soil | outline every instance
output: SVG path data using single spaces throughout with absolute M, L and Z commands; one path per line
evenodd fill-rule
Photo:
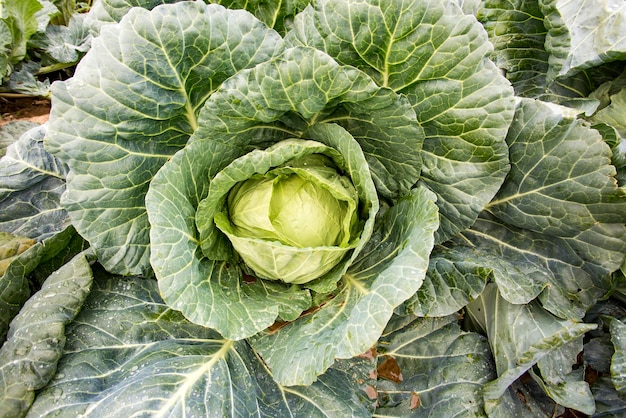
M 27 120 L 39 123 L 44 123 L 48 120 L 50 109 L 50 101 L 47 99 L 28 97 L 6 97 L 0 96 L 0 126 L 14 120 Z

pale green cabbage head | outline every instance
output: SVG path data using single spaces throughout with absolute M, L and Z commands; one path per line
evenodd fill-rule
M 338 172 L 331 159 L 321 154 L 312 154 L 237 183 L 228 194 L 226 210 L 216 215 L 215 224 L 229 239 L 234 248 L 248 266 L 261 278 L 299 284 L 306 283 L 325 274 L 341 260 L 348 250 L 354 248 L 358 241 L 358 195 L 349 178 Z

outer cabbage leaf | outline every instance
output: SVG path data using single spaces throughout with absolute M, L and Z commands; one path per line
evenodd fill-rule
M 618 417 L 623 416 L 626 412 L 626 396 L 620 394 L 616 391 L 610 376 L 600 376 L 596 382 L 595 381 L 592 387 L 592 391 L 596 402 L 596 412 L 593 417 Z
M 40 125 L 37 123 L 25 120 L 16 120 L 14 121 L 10 121 L 0 126 L 0 157 L 4 156 L 8 147 L 15 142 L 25 133 L 30 129 Z
M 33 245 L 35 244 L 35 241 L 29 238 L 20 236 L 13 236 L 12 234 L 5 232 L 0 232 L 0 276 L 4 275 L 4 274 L 11 262 L 17 258 L 21 254 Z
M 596 410 L 595 417 L 610 416 L 622 416 L 626 410 L 626 395 L 623 390 L 624 376 L 623 371 L 623 349 L 624 327 L 623 323 L 625 316 L 620 294 L 616 291 L 613 298 L 598 303 L 590 310 L 585 318 L 586 322 L 594 322 L 598 324 L 598 329 L 590 333 L 588 341 L 584 345 L 583 357 L 587 369 L 598 373 L 598 379 L 591 382 L 591 389 L 596 402 Z M 618 289 L 622 285 L 618 283 Z M 623 389 L 618 392 L 617 388 Z
M 426 135 L 422 153 L 422 181 L 437 194 L 441 217 L 441 225 L 436 241 L 441 242 L 469 226 L 498 190 L 508 169 L 507 148 L 503 140 L 513 115 L 514 101 L 512 87 L 488 58 L 492 48 L 481 25 L 452 2 L 378 0 L 374 1 L 340 0 L 322 0 L 298 15 L 294 28 L 287 38 L 291 44 L 307 44 L 323 50 L 343 64 L 356 66 L 369 74 L 379 85 L 388 87 L 407 96 Z
M 13 39 L 11 31 L 9 25 L 5 21 L 0 19 L 0 80 L 3 80 L 5 76 L 9 74 L 11 70 L 10 59 L 11 48 Z M 2 155 L 2 146 L 3 142 L 0 142 L 0 155 Z
M 123 17 L 134 7 L 139 7 L 150 10 L 159 5 L 176 3 L 183 0 L 99 0 L 93 4 L 86 16 L 85 25 L 94 35 L 98 35 L 102 27 L 106 25 L 120 22 Z
M 93 246 L 98 257 L 109 271 L 125 274 L 149 274 L 149 226 L 144 204 L 145 193 L 155 173 L 177 150 L 183 147 L 198 125 L 198 112 L 204 102 L 224 79 L 244 68 L 266 60 L 282 48 L 280 37 L 247 12 L 227 10 L 217 5 L 205 5 L 199 2 L 185 2 L 159 6 L 150 11 L 134 7 L 119 24 L 107 26 L 78 65 L 74 76 L 69 81 L 54 83 L 52 90 L 52 108 L 46 146 L 55 156 L 68 163 L 70 170 L 63 202 L 76 228 Z
M 41 68 L 40 62 L 36 61 L 27 61 L 19 64 L 9 77 L 6 83 L 6 89 L 13 92 L 30 96 L 50 97 L 50 81 L 47 77 L 41 81 L 37 74 Z
M 595 91 L 591 93 L 591 96 L 598 99 L 600 103 L 598 111 L 587 119 L 594 124 L 606 124 L 616 129 L 619 134 L 622 138 L 626 138 L 626 122 L 621 116 L 626 108 L 626 70 L 622 74 L 613 80 L 601 84 Z
M 529 98 L 535 98 L 579 109 L 589 115 L 593 113 L 598 105 L 598 101 L 587 96 L 601 83 L 615 76 L 614 71 L 621 72 L 619 63 L 584 70 L 570 77 L 553 80 L 548 73 L 550 66 L 549 61 L 551 57 L 546 47 L 546 32 L 544 12 L 538 1 L 512 0 L 508 1 L 496 0 L 483 1 L 476 15 L 489 34 L 489 39 L 494 45 L 494 51 L 491 57 L 494 62 L 511 82 L 517 95 Z
M 42 3 L 37 0 L 25 0 L 21 1 L 3 1 L 0 11 L 0 18 L 7 26 L 12 37 L 11 47 L 8 52 L 9 62 L 16 63 L 24 59 L 27 52 L 27 43 L 30 37 L 38 31 L 39 25 L 37 14 L 43 7 Z
M 516 94 L 526 97 L 538 97 L 543 95 L 547 88 L 547 75 L 549 54 L 545 49 L 546 30 L 543 24 L 544 17 L 538 1 L 515 0 L 505 2 L 501 0 L 486 0 L 481 2 L 477 17 L 489 34 L 489 40 L 494 44 L 494 51 L 491 57 L 497 66 L 505 71 L 506 78 L 513 84 Z
M 465 416 L 484 416 L 482 393 L 482 385 L 496 377 L 489 346 L 485 338 L 476 333 L 462 332 L 456 322 L 456 316 L 433 319 L 424 318 L 414 319 L 408 326 L 382 336 L 377 346 L 378 358 L 378 407 L 376 412 L 381 416 L 417 417 L 422 416 L 444 417 Z
M 73 14 L 67 26 L 61 25 L 49 25 L 45 32 L 34 35 L 31 39 L 29 44 L 31 48 L 37 48 L 41 49 L 49 60 L 55 63 L 63 63 L 72 64 L 78 62 L 90 47 L 92 37 L 84 23 L 85 18 L 85 14 Z
M 31 297 L 11 323 L 11 328 L 6 341 L 0 350 L 0 405 L 3 416 L 24 416 L 35 398 L 35 391 L 44 387 L 54 376 L 65 342 L 65 326 L 75 318 L 82 306 L 90 290 L 93 278 L 90 266 L 85 255 L 80 255 L 54 273 L 46 280 L 41 290 Z
M 388 210 L 377 223 L 378 227 L 373 236 L 339 283 L 339 287 L 331 299 L 318 310 L 276 330 L 263 331 L 250 339 L 252 345 L 261 355 L 272 371 L 277 382 L 287 385 L 310 384 L 334 362 L 335 358 L 350 358 L 366 351 L 378 340 L 396 307 L 410 297 L 422 284 L 428 264 L 428 257 L 434 241 L 434 232 L 438 225 L 433 193 L 420 186 Z
M 312 0 L 281 0 L 277 1 L 255 0 L 218 0 L 213 2 L 232 9 L 237 8 L 246 9 L 252 13 L 269 27 L 273 28 L 282 34 L 286 32 L 290 27 L 294 17 L 297 13 L 303 10 Z
M 517 116 L 507 139 L 511 146 L 511 170 L 501 190 L 487 209 L 496 218 L 486 215 L 463 235 L 476 245 L 490 252 L 515 260 L 526 260 L 544 271 L 545 276 L 520 277 L 527 287 L 532 281 L 539 280 L 535 285 L 550 284 L 541 294 L 540 298 L 545 308 L 559 317 L 572 319 L 581 318 L 586 310 L 609 291 L 612 285 L 609 275 L 621 266 L 626 249 L 626 229 L 623 224 L 626 211 L 624 190 L 619 188 L 615 179 L 615 168 L 610 164 L 612 152 L 595 130 L 591 130 L 574 119 L 561 107 L 524 99 L 520 103 Z M 514 304 L 524 301 L 510 298 L 511 288 L 498 283 L 505 298 Z M 466 245 L 467 241 L 457 240 L 457 244 Z
M 85 248 L 80 245 L 74 245 L 73 240 L 77 236 L 75 230 L 70 227 L 65 230 L 40 242 L 35 243 L 30 248 L 11 259 L 4 273 L 0 277 L 0 342 L 4 342 L 9 324 L 31 295 L 31 288 L 38 288 L 43 280 L 37 279 L 43 275 L 44 280 L 49 275 L 45 272 L 50 273 L 69 259 Z M 40 268 L 45 262 L 48 269 L 40 272 Z M 51 260 L 58 260 L 61 264 L 57 264 Z
M 544 235 L 506 225 L 496 219 L 488 218 L 479 218 L 473 227 L 463 233 L 464 240 L 457 240 L 464 245 L 469 241 L 481 250 L 485 250 L 490 254 L 496 253 L 502 257 L 528 263 L 538 270 L 536 274 L 525 276 L 517 276 L 520 288 L 537 286 L 546 287 L 539 296 L 544 308 L 559 317 L 575 320 L 582 318 L 587 310 L 611 289 L 612 283 L 609 274 L 622 264 L 624 253 L 625 240 L 622 231 L 604 230 L 602 225 L 590 229 L 579 236 L 566 239 Z M 503 287 L 502 296 L 512 293 L 515 289 L 505 289 L 507 281 L 497 282 L 498 286 Z
M 534 380 L 530 379 L 520 379 L 513 382 L 496 404 L 489 404 L 487 416 L 491 418 L 535 417 L 547 418 L 557 416 L 562 416 L 565 412 L 565 408 L 557 404 L 550 398 L 545 393 L 538 384 Z
M 186 321 L 182 315 L 165 305 L 159 295 L 156 281 L 115 277 L 97 271 L 93 289 L 77 319 L 67 327 L 67 342 L 56 374 L 51 382 L 39 393 L 29 413 L 33 416 L 61 414 L 66 415 L 110 416 L 113 410 L 116 415 L 187 416 L 366 416 L 371 414 L 371 403 L 363 389 L 373 366 L 370 360 L 359 358 L 338 364 L 315 384 L 307 387 L 284 387 L 274 382 L 267 368 L 245 341 L 236 342 L 225 339 L 212 330 Z
M 467 303 L 480 295 L 487 281 L 491 280 L 498 284 L 501 293 L 507 301 L 518 304 L 530 303 L 545 288 L 549 278 L 544 268 L 514 253 L 507 254 L 495 253 L 490 254 L 487 250 L 461 246 L 455 246 L 450 248 L 435 250 L 431 256 L 426 277 L 422 286 L 404 305 L 405 313 L 411 313 L 420 316 L 443 316 L 452 314 L 463 308 Z
M 44 137 L 46 133 L 46 124 L 32 128 L 25 133 L 7 149 L 7 153 L 0 161 L 0 230 L 17 235 L 22 235 L 40 241 L 50 237 L 70 226 L 66 210 L 60 205 L 61 197 L 66 189 L 65 179 L 68 169 L 65 164 L 44 149 Z
M 575 357 L 567 356 L 572 348 L 578 353 L 582 348 L 582 336 L 587 332 L 596 328 L 596 324 L 586 324 L 568 320 L 560 320 L 549 313 L 536 303 L 524 305 L 513 305 L 501 298 L 496 285 L 492 284 L 487 286 L 482 295 L 468 305 L 468 312 L 477 322 L 484 326 L 495 360 L 498 378 L 484 385 L 484 395 L 487 414 L 491 409 L 498 408 L 502 397 L 509 386 L 523 374 L 539 363 L 541 376 L 535 375 L 536 379 L 547 388 L 546 392 L 555 398 L 553 391 L 558 392 L 558 400 L 573 408 L 591 415 L 595 409 L 592 395 L 587 383 L 582 380 L 582 376 L 570 376 Z M 555 364 L 560 370 L 554 369 Z
M 615 60 L 623 60 L 626 56 L 626 39 L 623 35 L 623 29 L 626 22 L 626 4 L 619 0 L 607 0 L 599 3 L 592 0 L 542 0 L 540 4 L 545 18 L 544 24 L 548 31 L 546 42 L 546 48 L 550 53 L 548 77 L 552 79 L 571 75 L 582 70 Z
M 615 167 L 611 165 L 612 151 L 598 132 L 587 127 L 580 121 L 569 115 L 571 111 L 555 105 L 524 99 L 520 103 L 506 140 L 509 145 L 511 169 L 502 187 L 494 199 L 488 206 L 489 211 L 503 221 L 512 225 L 550 235 L 565 237 L 575 236 L 597 224 L 626 224 L 626 192 L 617 186 Z
M 620 186 L 623 187 L 626 183 L 626 122 L 622 116 L 626 110 L 626 73 L 622 73 L 618 78 L 612 81 L 602 84 L 597 90 L 592 93 L 593 97 L 597 97 L 601 104 L 599 110 L 588 119 L 599 132 L 603 135 L 604 139 L 611 147 L 613 151 L 612 162 L 617 170 L 616 177 Z
M 8 328 L 10 322 L 17 313 L 23 304 L 29 297 L 31 293 L 27 275 L 37 264 L 39 257 L 26 268 L 19 268 L 20 259 L 20 255 L 24 253 L 24 248 L 28 243 L 28 239 L 31 243 L 35 242 L 33 241 L 24 237 L 14 237 L 7 233 L 3 233 L 2 238 L 6 239 L 8 234 L 11 238 L 10 246 L 17 254 L 10 258 L 1 257 L 2 267 L 0 271 L 0 342 L 4 342 Z M 6 242 L 2 242 L 0 249 L 4 256 L 8 251 Z M 28 254 L 22 256 L 20 260 L 28 260 L 30 255 L 36 254 L 37 250 L 33 250 Z M 15 248 L 16 239 L 19 244 L 22 248 Z M 16 250 L 20 251 L 18 254 Z

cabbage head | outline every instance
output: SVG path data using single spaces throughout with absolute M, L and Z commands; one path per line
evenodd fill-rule
M 339 173 L 333 161 L 322 154 L 311 154 L 271 169 L 266 173 L 257 173 L 245 181 L 239 182 L 229 191 L 225 208 L 214 217 L 215 224 L 228 238 L 236 251 L 258 277 L 290 283 L 302 284 L 324 275 L 341 260 L 349 250 L 355 248 L 358 241 L 356 230 L 358 223 L 358 195 L 350 179 Z M 200 205 L 196 217 L 206 216 L 203 210 L 204 206 L 211 207 L 210 200 L 217 197 L 210 193 Z M 283 141 L 279 146 L 290 146 L 292 141 Z M 254 152 L 241 158 L 246 159 L 255 158 Z M 222 171 L 216 178 L 218 182 Z

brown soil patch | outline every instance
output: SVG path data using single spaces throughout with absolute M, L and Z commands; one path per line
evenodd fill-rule
M 39 123 L 44 123 L 48 120 L 50 109 L 50 101 L 46 99 L 27 97 L 0 97 L 0 126 L 14 120 L 27 120 Z

